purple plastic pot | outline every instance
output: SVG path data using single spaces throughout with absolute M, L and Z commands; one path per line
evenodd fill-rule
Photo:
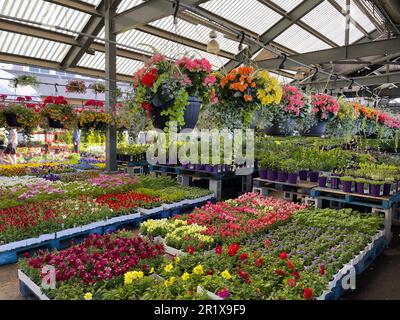
M 208 164 L 205 165 L 205 169 L 208 173 L 212 173 L 213 171 L 213 166 L 212 166 Z
M 190 169 L 190 164 L 188 163 L 186 164 L 182 164 L 182 168 L 187 170 Z
M 308 171 L 306 170 L 303 170 L 299 171 L 299 179 L 302 181 L 307 181 L 308 175 Z
M 196 171 L 201 171 L 202 169 L 202 165 L 200 164 L 196 164 L 195 163 L 194 168 Z
M 218 173 L 219 169 L 219 165 L 214 165 L 213 168 L 213 173 Z
M 289 173 L 288 176 L 288 182 L 291 184 L 297 184 L 298 174 L 296 173 Z
M 277 180 L 280 182 L 286 182 L 288 179 L 288 173 L 283 171 L 278 171 L 278 175 Z
M 344 192 L 350 193 L 352 190 L 352 181 L 341 181 L 342 183 L 342 188 Z
M 278 174 L 279 173 L 275 170 L 267 170 L 267 178 L 268 180 L 273 181 L 277 180 Z
M 310 178 L 310 182 L 318 182 L 319 174 L 319 172 L 314 171 L 310 171 L 308 174 Z
M 321 176 L 318 178 L 319 186 L 319 187 L 324 188 L 326 187 L 327 181 L 327 177 L 325 176 Z
M 261 179 L 266 179 L 264 180 L 268 179 L 268 170 L 266 169 L 261 169 L 260 171 L 259 169 L 259 174 Z
M 385 183 L 383 187 L 383 196 L 389 196 L 390 194 L 392 184 L 390 183 Z
M 380 195 L 381 185 L 377 184 L 374 184 L 370 183 L 369 186 L 370 195 L 375 197 L 379 197 Z
M 231 165 L 225 164 L 224 167 L 225 172 L 231 172 L 232 170 Z
M 331 177 L 331 188 L 334 189 L 339 189 L 340 178 L 338 177 Z
M 359 194 L 364 194 L 364 183 L 362 182 L 356 182 L 356 192 Z

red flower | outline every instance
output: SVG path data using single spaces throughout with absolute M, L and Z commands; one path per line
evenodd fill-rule
M 241 247 L 237 244 L 234 244 L 230 245 L 227 252 L 231 257 L 235 256 L 240 248 Z
M 190 254 L 192 254 L 196 251 L 195 250 L 194 246 L 190 246 L 187 248 L 187 252 Z
M 311 288 L 305 288 L 303 294 L 303 295 L 306 300 L 310 300 L 312 298 L 313 294 L 313 292 Z
M 281 260 L 283 260 L 287 259 L 287 253 L 285 252 L 281 252 L 280 257 Z
M 295 271 L 291 273 L 292 274 L 290 275 L 295 277 L 295 279 L 298 279 L 296 280 L 300 279 L 300 276 L 298 272 L 296 271 Z
M 321 263 L 319 271 L 320 275 L 324 275 L 325 273 L 325 266 L 322 264 Z
M 215 250 L 215 254 L 219 255 L 222 254 L 222 246 L 216 246 Z
M 271 241 L 269 240 L 265 240 L 264 243 L 264 247 L 266 248 L 270 246 L 271 245 Z
M 275 273 L 279 276 L 283 276 L 281 277 L 285 276 L 285 272 L 283 270 L 277 269 L 276 271 L 275 269 Z
M 295 287 L 297 283 L 295 279 L 293 278 L 288 279 L 288 282 L 287 282 L 289 286 L 293 288 L 294 287 Z
M 247 260 L 248 258 L 248 254 L 244 253 L 242 253 L 239 257 L 240 260 L 243 261 Z
M 147 102 L 143 102 L 141 106 L 144 110 L 148 111 L 152 111 L 152 109 L 153 109 L 151 104 Z
M 257 268 L 258 268 L 263 265 L 263 260 L 264 259 L 261 258 L 257 259 L 255 264 Z
M 153 68 L 149 72 L 145 74 L 141 80 L 141 83 L 145 86 L 149 87 L 149 88 L 153 86 L 154 82 L 157 78 L 157 70 Z
M 238 270 L 238 274 L 241 278 L 245 280 L 246 283 L 250 284 L 251 282 L 250 277 L 246 272 L 242 270 Z
M 289 260 L 287 260 L 287 264 L 290 269 L 293 270 L 295 269 L 295 267 L 291 261 Z

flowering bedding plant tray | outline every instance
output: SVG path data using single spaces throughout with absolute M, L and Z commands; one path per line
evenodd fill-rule
M 42 289 L 27 276 L 24 272 L 19 269 L 18 270 L 18 276 L 20 284 L 20 289 L 21 293 L 24 297 L 29 295 L 29 293 L 34 295 L 40 300 L 50 300 L 47 296 L 47 295 L 43 293 Z
M 354 268 L 356 272 L 354 273 L 358 274 L 362 273 L 375 258 L 380 254 L 383 248 L 380 244 L 385 243 L 385 236 L 384 231 L 379 231 L 374 237 L 373 235 L 371 242 L 358 254 L 345 265 L 338 272 L 329 283 L 329 287 L 330 291 L 327 290 L 322 293 L 323 294 L 316 299 L 319 300 L 335 300 L 339 299 L 343 291 L 342 281 L 344 280 L 344 277 L 348 275 L 350 270 Z M 369 261 L 368 265 L 364 263 Z

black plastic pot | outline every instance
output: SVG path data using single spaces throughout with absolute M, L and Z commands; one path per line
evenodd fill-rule
M 265 131 L 266 134 L 272 136 L 289 136 L 293 135 L 294 131 L 295 120 L 293 119 L 288 119 L 283 123 L 273 123 L 272 127 L 271 127 Z
M 64 127 L 64 125 L 58 120 L 53 120 L 52 118 L 48 117 L 47 120 L 48 120 L 48 124 L 50 128 L 61 129 L 65 128 Z
M 184 115 L 184 119 L 185 123 L 181 129 L 194 129 L 198 121 L 202 100 L 195 97 L 189 97 L 188 105 L 186 107 Z M 155 128 L 163 130 L 167 125 L 168 120 L 169 122 L 169 117 L 161 114 L 161 112 L 167 109 L 174 104 L 173 100 L 159 107 L 153 107 L 152 116 L 152 123 Z
M 20 127 L 22 126 L 18 123 L 16 114 L 12 113 L 5 113 L 4 115 L 8 126 L 11 127 Z
M 324 135 L 325 133 L 328 122 L 329 121 L 319 121 L 318 123 L 307 132 L 302 133 L 303 136 L 320 137 Z

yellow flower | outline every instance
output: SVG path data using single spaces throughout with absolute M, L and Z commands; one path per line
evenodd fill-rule
M 232 277 L 228 270 L 226 270 L 222 272 L 221 275 L 223 278 L 228 280 L 232 278 Z
M 153 274 L 155 272 L 154 267 L 152 267 L 149 272 L 149 274 Z
M 179 263 L 180 261 L 180 259 L 177 255 L 174 259 L 176 263 Z
M 84 299 L 87 300 L 92 300 L 92 294 L 91 293 L 87 293 L 84 295 Z
M 143 278 L 144 277 L 144 273 L 141 271 L 132 271 L 134 272 L 129 272 L 125 273 L 124 277 L 124 281 L 125 285 L 127 285 L 132 284 L 133 280 L 139 280 Z
M 175 267 L 171 264 L 167 264 L 169 265 L 165 266 L 164 271 L 168 273 L 172 271 L 174 268 Z
M 165 280 L 164 283 L 164 284 L 166 287 L 171 286 L 175 283 L 175 277 L 170 277 L 170 278 L 169 280 Z
M 203 269 L 202 265 L 198 265 L 193 269 L 193 273 L 199 275 L 200 275 L 204 273 L 204 269 Z
M 190 274 L 186 272 L 181 276 L 181 278 L 183 281 L 187 281 L 190 277 Z
M 125 272 L 124 279 L 124 284 L 127 285 L 132 284 L 133 280 L 133 276 L 132 272 L 127 272 L 126 274 Z

